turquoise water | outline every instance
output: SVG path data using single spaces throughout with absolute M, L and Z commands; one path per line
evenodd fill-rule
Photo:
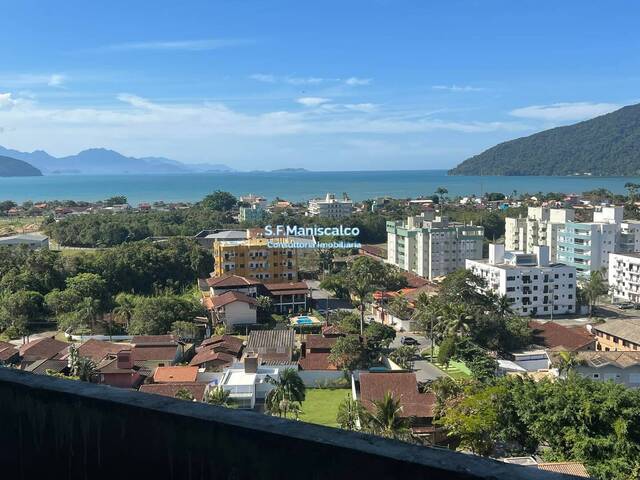
M 386 195 L 399 198 L 415 197 L 421 195 L 430 195 L 440 186 L 447 188 L 451 196 L 460 195 L 480 194 L 484 192 L 521 193 L 550 192 L 579 193 L 597 188 L 604 188 L 623 194 L 625 182 L 640 183 L 640 178 L 620 177 L 497 177 L 447 176 L 444 170 L 426 170 L 422 171 L 323 172 L 295 173 L 280 172 L 171 174 L 159 175 L 56 175 L 37 177 L 0 178 L 0 200 L 11 199 L 16 201 L 64 199 L 83 200 L 99 200 L 115 195 L 126 195 L 131 204 L 160 200 L 169 201 L 196 201 L 218 189 L 225 190 L 237 195 L 252 193 L 272 199 L 278 196 L 287 200 L 300 201 L 319 196 L 332 192 L 340 196 L 345 191 L 355 200 L 362 200 Z
M 297 324 L 300 325 L 309 325 L 314 323 L 312 319 L 307 316 L 300 316 L 296 321 Z

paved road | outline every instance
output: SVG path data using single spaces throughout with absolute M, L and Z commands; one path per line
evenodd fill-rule
M 29 342 L 32 342 L 41 338 L 53 337 L 58 333 L 55 331 L 46 331 L 48 332 L 43 332 L 31 334 L 29 337 Z M 14 345 L 19 346 L 23 345 L 23 343 L 22 339 L 18 339 L 14 340 L 11 340 L 10 343 Z
M 416 357 L 414 364 L 414 369 L 416 376 L 418 382 L 425 382 L 434 380 L 441 377 L 446 376 L 447 375 L 429 362 L 421 357 Z M 398 348 L 403 345 L 400 343 L 402 336 L 409 336 L 417 340 L 419 343 L 417 347 L 419 351 L 428 350 L 430 347 L 430 340 L 423 335 L 411 334 L 403 334 L 399 333 L 390 345 L 390 349 L 393 350 Z
M 305 282 L 311 290 L 311 297 L 315 304 L 315 307 L 319 309 L 324 309 L 328 307 L 330 309 L 352 309 L 353 307 L 348 300 L 337 298 L 327 291 L 320 288 L 320 281 L 314 280 L 306 280 Z

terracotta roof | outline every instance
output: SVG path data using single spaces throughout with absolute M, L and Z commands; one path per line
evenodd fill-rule
M 68 367 L 68 360 L 43 359 L 34 362 L 25 368 L 25 371 L 31 372 L 35 374 L 46 374 L 47 370 L 52 370 L 57 372 L 61 372 Z
M 326 337 L 320 334 L 308 334 L 305 339 L 306 349 L 330 349 L 336 343 L 337 339 L 336 337 Z
M 408 286 L 414 288 L 418 288 L 428 284 L 433 284 L 426 279 L 418 275 L 405 271 L 401 271 L 401 274 L 406 278 L 408 282 Z M 438 287 L 433 287 L 436 288 Z
M 539 463 L 537 466 L 538 469 L 548 471 L 569 475 L 577 476 L 579 477 L 590 478 L 589 474 L 585 467 L 582 463 L 574 462 L 558 462 L 556 463 Z
M 433 412 L 436 401 L 434 393 L 420 394 L 418 391 L 416 375 L 412 372 L 400 372 L 386 373 L 362 372 L 360 375 L 360 395 L 363 406 L 370 410 L 374 407 L 373 402 L 382 400 L 387 392 L 391 392 L 395 398 L 400 400 L 403 409 L 402 414 L 403 417 L 411 417 L 428 418 L 433 417 Z
M 190 366 L 172 366 L 170 367 L 157 367 L 153 376 L 153 380 L 155 383 L 196 382 L 199 368 Z
M 606 366 L 612 366 L 624 369 L 630 367 L 640 365 L 640 351 L 580 351 L 575 354 L 577 359 L 584 362 L 591 367 L 598 368 Z
M 195 355 L 191 360 L 189 364 L 194 366 L 217 361 L 224 365 L 230 365 L 238 358 L 233 355 L 226 352 L 210 350 L 202 350 Z
M 329 357 L 330 353 L 324 352 L 319 352 L 317 353 L 307 353 L 304 358 L 300 358 L 298 362 L 299 365 L 302 370 L 337 370 L 337 367 L 329 361 Z
M 209 309 L 219 308 L 231 303 L 237 302 L 238 301 L 250 304 L 251 305 L 256 305 L 257 301 L 253 298 L 246 295 L 242 293 L 233 291 L 228 291 L 223 294 L 212 297 L 207 297 L 203 299 L 203 303 L 206 308 Z
M 144 345 L 135 345 L 132 350 L 135 361 L 149 361 L 154 360 L 172 362 L 175 360 L 178 348 L 176 345 L 160 346 L 152 345 L 148 346 L 143 344 Z
M 324 336 L 333 335 L 343 335 L 343 332 L 342 332 L 337 324 L 332 324 L 328 325 L 324 325 L 322 328 L 322 333 Z
M 95 366 L 97 371 L 102 374 L 115 374 L 134 373 L 138 373 L 143 376 L 151 376 L 152 374 L 151 370 L 145 366 L 142 361 L 135 361 L 132 369 L 124 368 L 119 368 L 117 362 L 117 355 L 109 355 Z
M 237 356 L 242 350 L 244 343 L 242 339 L 229 335 L 217 336 L 213 336 L 208 339 L 204 340 L 196 350 L 198 352 L 206 350 L 210 350 L 216 352 L 225 352 Z
M 602 324 L 593 325 L 592 329 L 638 344 L 640 344 L 640 318 L 628 318 L 624 319 L 612 320 Z
M 175 398 L 175 394 L 181 389 L 185 389 L 189 391 L 197 401 L 203 401 L 205 392 L 207 385 L 206 383 L 168 383 L 166 384 L 145 384 L 140 386 L 139 391 L 142 392 L 159 395 L 171 397 Z
M 296 293 L 308 293 L 309 289 L 308 285 L 304 282 L 284 282 L 280 283 L 268 283 L 263 286 L 268 290 L 270 294 L 275 295 L 289 294 Z
M 33 361 L 43 359 L 50 359 L 57 356 L 66 349 L 67 349 L 70 344 L 56 340 L 52 337 L 47 337 L 30 342 L 19 347 L 20 356 L 26 361 Z
M 178 339 L 175 335 L 171 334 L 166 334 L 164 335 L 137 335 L 132 337 L 131 343 L 135 345 L 148 344 L 161 344 L 165 345 L 170 344 L 178 344 Z
M 79 356 L 89 358 L 97 363 L 109 354 L 116 354 L 121 350 L 130 348 L 129 345 L 120 344 L 92 339 L 90 339 L 81 345 L 78 349 Z
M 385 249 L 374 245 L 363 245 L 360 247 L 360 251 L 364 252 L 364 254 L 372 255 L 373 256 L 382 258 L 386 258 L 386 254 Z
M 0 362 L 4 362 L 9 360 L 13 357 L 19 355 L 19 350 L 15 346 L 11 344 L 6 342 L 0 341 Z
M 564 351 L 574 351 L 583 349 L 594 343 L 595 339 L 587 330 L 581 327 L 575 328 L 566 327 L 554 322 L 546 322 L 530 321 L 528 325 L 532 332 L 534 344 L 550 348 L 564 347 Z
M 228 287 L 246 286 L 257 285 L 261 284 L 261 282 L 257 280 L 233 274 L 223 276 L 219 277 L 207 278 L 206 282 L 209 287 L 219 288 Z

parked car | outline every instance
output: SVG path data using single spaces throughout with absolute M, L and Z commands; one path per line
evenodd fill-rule
M 408 336 L 402 336 L 400 340 L 400 343 L 403 345 L 419 345 L 419 343 L 415 338 Z
M 626 303 L 622 303 L 615 305 L 619 308 L 624 310 L 631 309 L 635 308 L 635 304 L 628 302 Z

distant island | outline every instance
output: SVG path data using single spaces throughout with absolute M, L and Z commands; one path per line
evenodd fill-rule
M 614 112 L 572 125 L 550 129 L 530 136 L 509 141 L 502 143 L 466 160 L 449 172 L 450 175 L 486 175 L 521 176 L 536 175 L 563 176 L 570 175 L 603 176 L 640 176 L 640 103 L 622 108 Z
M 310 171 L 304 168 L 282 168 L 280 169 L 271 170 L 271 172 L 278 173 L 285 173 L 283 172 L 290 173 L 307 173 Z
M 75 155 L 63 157 L 55 157 L 42 150 L 38 150 L 31 152 L 23 152 L 0 146 L 0 154 L 27 163 L 36 168 L 38 175 L 61 174 L 156 174 L 179 173 L 224 172 L 232 172 L 236 170 L 223 164 L 188 164 L 162 157 L 128 157 L 113 150 L 102 148 L 93 148 L 82 151 Z
M 27 162 L 6 156 L 0 156 L 0 177 L 13 177 L 36 176 L 42 176 L 42 172 Z

